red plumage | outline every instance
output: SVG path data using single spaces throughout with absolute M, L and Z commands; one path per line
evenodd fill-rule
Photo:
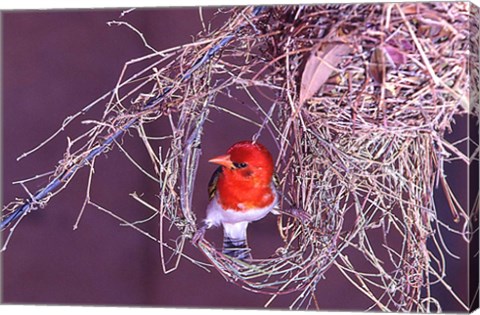
M 258 143 L 253 144 L 251 141 L 242 141 L 232 146 L 227 152 L 233 165 L 243 163 L 247 165 L 242 168 L 235 168 L 223 166 L 222 171 L 219 175 L 216 188 L 219 202 L 224 209 L 230 209 L 238 211 L 247 211 L 254 210 L 265 207 L 273 202 L 275 198 L 272 188 L 273 166 L 273 161 L 271 156 L 267 149 L 262 145 Z

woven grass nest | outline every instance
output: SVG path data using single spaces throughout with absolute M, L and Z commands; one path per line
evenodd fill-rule
M 362 4 L 229 8 L 231 16 L 218 30 L 200 33 L 193 43 L 159 52 L 152 49 L 152 54 L 126 64 L 126 71 L 134 64 L 147 65 L 131 77 L 121 76 L 113 92 L 103 118 L 86 134 L 73 141 L 56 172 L 57 176 L 75 172 L 93 152 L 107 150 L 113 141 L 104 146 L 105 140 L 130 128 L 136 128 L 148 149 L 159 185 L 160 205 L 148 205 L 161 216 L 165 226 L 175 226 L 182 235 L 181 241 L 172 244 L 163 239 L 161 233 L 157 241 L 180 258 L 191 259 L 182 253 L 185 243 L 191 241 L 203 217 L 193 212 L 192 197 L 202 141 L 208 137 L 202 130 L 218 94 L 228 94 L 231 89 L 241 90 L 248 95 L 258 115 L 254 138 L 271 137 L 277 145 L 276 168 L 280 181 L 280 208 L 297 208 L 308 213 L 310 219 L 304 222 L 285 215 L 279 217 L 278 226 L 284 245 L 265 257 L 256 257 L 251 261 L 238 261 L 222 254 L 218 247 L 206 238 L 194 246 L 204 253 L 210 268 L 214 268 L 228 280 L 250 291 L 270 295 L 267 306 L 280 294 L 296 293 L 291 308 L 308 308 L 315 305 L 315 288 L 333 265 L 372 302 L 372 308 L 384 311 L 430 311 L 441 308 L 441 303 L 429 291 L 431 283 L 444 281 L 443 254 L 438 224 L 434 195 L 437 187 L 444 188 L 458 232 L 469 242 L 471 237 L 469 209 L 463 209 L 451 191 L 443 170 L 444 162 L 458 158 L 468 166 L 472 158 L 444 139 L 458 116 L 478 116 L 478 109 L 470 106 L 470 99 L 478 100 L 476 86 L 472 81 L 471 69 L 478 68 L 478 60 L 472 50 L 477 48 L 478 28 L 471 24 L 473 7 L 463 1 L 408 4 Z M 169 122 L 172 132 L 168 137 L 169 145 L 159 149 L 151 145 L 142 126 L 159 119 Z M 357 252 L 370 267 L 369 273 L 356 270 L 357 262 L 349 259 L 348 252 Z M 427 241 L 439 245 L 434 254 L 427 246 Z M 126 103 L 134 95 L 139 95 L 133 105 Z M 151 93 L 138 94 L 147 86 Z

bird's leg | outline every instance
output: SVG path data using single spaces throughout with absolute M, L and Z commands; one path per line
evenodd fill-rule
M 198 243 L 204 239 L 204 236 L 207 229 L 210 228 L 209 224 L 205 223 L 203 223 L 203 224 L 195 233 L 192 239 L 192 243 L 193 245 L 197 245 Z

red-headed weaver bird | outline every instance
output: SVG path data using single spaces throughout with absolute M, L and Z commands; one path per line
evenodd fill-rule
M 202 237 L 206 228 L 222 225 L 224 230 L 223 253 L 232 257 L 243 260 L 250 258 L 250 250 L 247 243 L 247 227 L 250 222 L 262 219 L 276 206 L 278 199 L 277 193 L 273 182 L 274 172 L 274 163 L 271 155 L 265 147 L 257 142 L 247 141 L 242 141 L 235 144 L 228 149 L 227 154 L 209 160 L 209 162 L 220 165 L 211 177 L 209 184 L 209 191 L 210 201 L 206 213 L 205 226 L 201 229 L 200 236 L 196 236 L 197 240 Z

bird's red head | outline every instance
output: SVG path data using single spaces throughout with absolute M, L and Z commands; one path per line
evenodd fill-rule
M 273 176 L 274 166 L 272 157 L 268 150 L 261 144 L 257 142 L 255 144 L 251 141 L 242 141 L 235 144 L 228 149 L 227 154 L 209 160 L 209 162 L 223 166 L 223 171 L 226 177 L 230 177 L 234 181 L 240 181 L 245 180 L 257 184 L 270 184 Z

